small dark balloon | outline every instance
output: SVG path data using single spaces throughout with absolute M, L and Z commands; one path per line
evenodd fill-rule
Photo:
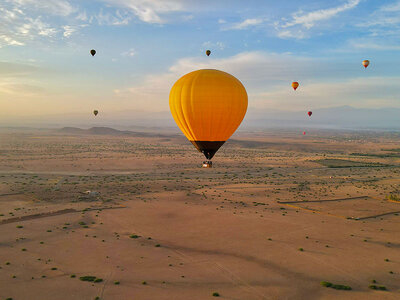
M 206 54 L 208 57 L 211 53 L 211 51 L 210 50 L 206 50 Z
M 96 52 L 96 50 L 92 49 L 90 52 L 92 56 L 95 56 Z
M 98 113 L 98 110 L 94 110 L 93 113 L 96 117 Z
M 307 113 L 310 118 L 312 114 L 312 111 L 308 111 L 308 113 Z

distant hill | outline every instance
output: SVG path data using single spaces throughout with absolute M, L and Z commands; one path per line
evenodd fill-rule
M 400 109 L 396 108 L 382 108 L 378 109 L 356 108 L 349 106 L 334 107 L 315 109 L 310 109 L 314 112 L 311 118 L 306 115 L 307 111 L 293 111 L 271 110 L 261 110 L 249 109 L 241 128 L 245 129 L 256 128 L 308 128 L 333 129 L 372 130 L 370 129 L 389 130 L 400 130 Z
M 309 128 L 322 129 L 369 130 L 400 130 L 400 108 L 357 108 L 349 106 L 342 106 L 323 108 L 309 108 L 302 110 L 294 111 L 263 108 L 255 108 L 250 106 L 239 131 L 251 131 L 259 129 L 264 130 L 270 128 L 305 130 Z M 87 114 L 73 114 L 36 116 L 31 118 L 25 117 L 21 119 L 8 120 L 4 117 L 0 121 L 0 126 L 10 127 L 53 128 L 60 128 L 64 126 L 75 126 L 62 128 L 60 133 L 78 134 L 124 135 L 141 136 L 173 135 L 180 134 L 180 130 L 176 125 L 169 111 L 157 112 L 152 113 L 128 110 L 119 112 L 109 112 L 105 111 L 97 118 L 88 118 Z M 314 111 L 311 119 L 307 115 L 307 110 Z M 80 128 L 91 128 L 86 130 Z
M 58 133 L 76 135 L 103 135 L 122 136 L 145 137 L 171 137 L 171 135 L 158 134 L 152 133 L 138 132 L 123 130 L 119 130 L 107 127 L 93 127 L 88 129 L 84 129 L 73 127 L 65 127 L 57 130 L 55 131 Z

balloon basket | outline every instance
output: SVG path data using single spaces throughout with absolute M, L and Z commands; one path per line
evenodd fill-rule
M 212 168 L 212 161 L 203 161 L 202 166 L 202 168 Z

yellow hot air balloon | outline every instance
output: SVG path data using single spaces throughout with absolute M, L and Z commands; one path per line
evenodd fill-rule
M 247 111 L 248 99 L 246 90 L 240 81 L 233 76 L 222 71 L 210 69 L 202 69 L 187 74 L 180 78 L 173 86 L 170 92 L 169 103 L 171 112 L 174 119 L 178 126 L 191 143 L 210 160 L 218 150 L 229 138 L 234 133 L 241 123 Z
M 362 63 L 365 68 L 367 68 L 368 67 L 370 63 L 369 60 L 364 60 Z

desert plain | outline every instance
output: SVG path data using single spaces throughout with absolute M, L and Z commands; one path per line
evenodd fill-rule
M 105 128 L 48 130 L 7 128 L 0 130 L 0 299 L 26 300 L 103 299 L 362 299 L 400 299 L 400 134 L 391 132 L 311 131 L 304 137 L 301 130 L 273 130 L 254 132 L 239 132 L 223 146 L 213 159 L 214 168 L 201 169 L 202 156 L 182 135 L 118 131 Z

